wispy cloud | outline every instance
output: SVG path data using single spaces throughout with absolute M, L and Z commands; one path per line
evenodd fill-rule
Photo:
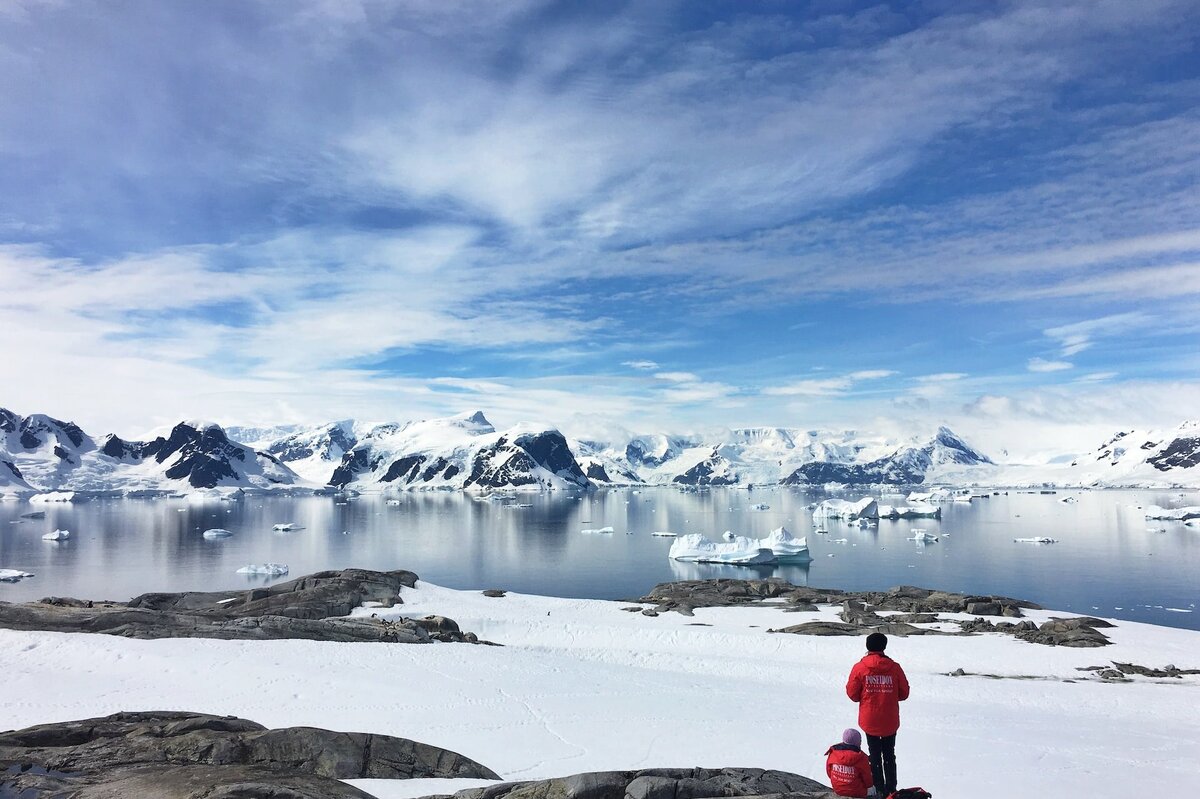
M 825 397 L 844 394 L 850 391 L 860 382 L 883 379 L 896 373 L 888 370 L 863 370 L 835 377 L 798 380 L 784 385 L 772 386 L 763 389 L 763 394 L 770 396 Z
M 659 364 L 653 361 L 647 360 L 636 360 L 632 361 L 626 361 L 621 364 L 630 368 L 645 371 L 655 370 L 659 368 Z
M 1027 364 L 1027 369 L 1032 372 L 1037 372 L 1042 373 L 1063 371 L 1074 368 L 1074 364 L 1063 361 L 1054 361 L 1043 359 L 1039 357 L 1034 357 L 1029 360 Z

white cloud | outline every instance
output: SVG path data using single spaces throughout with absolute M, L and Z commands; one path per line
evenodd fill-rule
M 1074 365 L 1068 362 L 1046 360 L 1039 357 L 1034 357 L 1029 360 L 1027 364 L 1028 371 L 1046 373 L 1067 370 L 1074 368 Z
M 938 373 L 914 377 L 913 379 L 920 383 L 943 383 L 961 380 L 969 376 L 965 373 L 945 372 L 947 373 Z
M 700 378 L 693 373 L 678 371 L 673 372 L 660 372 L 655 374 L 654 377 L 661 380 L 678 383 L 686 383 L 699 382 Z
M 845 394 L 861 381 L 877 380 L 897 374 L 890 370 L 863 370 L 836 377 L 798 380 L 783 385 L 766 387 L 762 391 L 763 395 L 774 396 L 826 397 Z
M 646 371 L 655 370 L 660 368 L 659 364 L 650 360 L 635 360 L 622 362 L 622 365 L 634 369 Z

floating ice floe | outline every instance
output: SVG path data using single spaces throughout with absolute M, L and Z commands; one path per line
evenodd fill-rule
M 856 526 L 860 528 L 868 528 L 876 525 L 877 524 L 869 519 L 860 517 L 852 522 L 850 526 Z
M 1147 506 L 1145 509 L 1145 518 L 1157 520 L 1168 520 L 1185 521 L 1191 519 L 1200 518 L 1200 506 L 1194 506 L 1171 509 L 1164 508 L 1157 506 Z
M 288 532 L 303 529 L 302 527 L 295 523 L 277 523 L 279 524 L 274 524 L 272 529 L 277 532 Z
M 615 531 L 612 525 L 600 528 L 594 528 L 582 529 L 580 533 L 589 534 L 611 534 Z
M 207 539 L 218 539 L 227 538 L 233 536 L 233 532 L 229 530 L 221 528 L 211 528 L 203 532 L 202 536 Z
M 1057 543 L 1058 539 L 1047 537 L 1027 537 L 1025 538 L 1015 538 L 1014 542 L 1042 544 L 1048 544 Z
M 910 531 L 914 534 L 907 539 L 921 543 L 937 542 L 939 540 L 938 536 L 930 533 L 926 530 L 920 529 L 913 529 Z
M 34 511 L 20 514 L 20 518 L 33 520 L 40 519 L 44 519 L 46 515 L 46 511 Z
M 878 506 L 878 517 L 890 519 L 923 518 L 940 518 L 942 511 L 941 507 L 926 503 L 917 503 L 906 506 L 898 506 L 882 505 Z
M 677 533 L 672 532 L 668 531 L 655 531 L 651 533 L 652 536 L 663 537 L 668 537 L 673 538 L 677 537 Z
M 22 579 L 34 577 L 35 574 L 13 569 L 4 569 L 0 568 L 0 582 L 17 582 Z
M 1076 504 L 1078 501 L 1077 497 L 1073 496 L 1067 496 L 1060 499 L 1060 503 L 1069 504 Z
M 78 493 L 71 491 L 63 491 L 59 492 L 48 492 L 36 494 L 29 498 L 29 503 L 44 503 L 73 502 L 77 501 Z
M 859 518 L 878 518 L 878 506 L 874 498 L 866 497 L 856 502 L 837 499 L 829 499 L 822 502 L 813 510 L 813 519 L 842 519 L 852 521 Z
M 289 568 L 286 564 L 270 563 L 254 564 L 244 566 L 238 569 L 236 573 L 243 574 L 256 575 L 279 576 L 285 575 L 289 573 Z
M 764 511 L 770 509 L 770 505 L 763 503 L 758 503 L 750 506 L 750 510 L 757 510 Z
M 398 506 L 402 504 L 400 500 L 396 499 L 390 499 L 386 501 L 386 505 L 391 506 Z
M 701 534 L 690 534 L 677 538 L 672 545 L 669 555 L 672 559 L 685 562 L 711 563 L 735 565 L 760 565 L 811 560 L 806 539 L 793 537 L 783 526 L 774 530 L 764 539 L 753 539 L 743 536 L 734 536 L 723 543 L 717 543 L 709 540 Z
M 70 531 L 63 529 L 57 529 L 51 532 L 48 532 L 42 535 L 42 540 L 53 541 L 62 541 L 70 539 Z

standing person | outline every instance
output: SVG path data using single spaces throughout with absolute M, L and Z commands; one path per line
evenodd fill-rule
M 834 793 L 839 796 L 863 799 L 874 793 L 872 784 L 873 778 L 870 764 L 867 757 L 861 750 L 861 735 L 857 729 L 849 728 L 843 732 L 842 743 L 831 746 L 826 752 L 827 760 L 826 768 Z
M 867 653 L 852 669 L 846 687 L 847 694 L 852 701 L 859 703 L 859 725 L 867 737 L 869 757 L 875 787 L 886 797 L 897 789 L 895 753 L 895 740 L 899 725 L 899 703 L 909 697 L 909 685 L 902 667 L 884 653 L 887 645 L 887 636 L 877 632 L 869 635 L 866 640 Z

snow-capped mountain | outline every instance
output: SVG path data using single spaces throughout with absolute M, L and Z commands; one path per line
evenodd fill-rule
M 1093 451 L 1078 456 L 1053 479 L 1072 484 L 1089 485 L 1147 485 L 1200 484 L 1200 421 L 1185 421 L 1173 431 L 1137 430 L 1120 431 Z
M 895 439 L 856 432 L 759 427 L 688 436 L 651 434 L 610 442 L 568 440 L 552 426 L 525 423 L 498 432 L 481 412 L 406 423 L 366 425 L 347 420 L 312 427 L 232 428 L 245 442 L 213 423 L 183 422 L 149 441 L 130 441 L 113 434 L 95 439 L 73 423 L 38 414 L 24 417 L 0 408 L 0 492 L 69 491 L 149 494 L 215 488 L 318 490 L 328 486 L 370 491 L 397 489 L 572 489 L 611 485 L 648 484 L 683 486 L 937 484 L 1096 486 L 1100 487 L 1200 485 L 1200 422 L 1187 422 L 1171 432 L 1122 430 L 1091 451 L 1038 464 L 996 463 L 948 428 L 940 427 L 932 437 Z
M 274 458 L 229 439 L 220 426 L 201 422 L 180 422 L 168 434 L 149 441 L 127 441 L 112 433 L 97 441 L 77 425 L 40 414 L 24 417 L 0 408 L 0 487 L 40 491 L 61 490 L 83 491 L 166 492 L 215 487 L 266 488 L 298 484 L 298 476 Z
M 992 460 L 972 448 L 946 427 L 941 427 L 931 441 L 922 444 L 902 446 L 888 454 L 865 462 L 850 460 L 814 460 L 799 467 L 781 482 L 788 485 L 819 485 L 827 483 L 840 483 L 850 485 L 875 484 L 910 485 L 949 479 L 960 479 L 966 467 L 992 464 Z
M 592 485 L 580 467 L 563 435 L 555 429 L 529 424 L 518 425 L 503 431 L 496 431 L 481 412 L 452 417 L 414 422 L 403 425 L 381 425 L 364 434 L 352 449 L 344 454 L 342 460 L 329 479 L 330 485 L 359 489 L 399 488 L 410 487 L 472 489 L 511 488 L 557 489 L 586 488 Z

